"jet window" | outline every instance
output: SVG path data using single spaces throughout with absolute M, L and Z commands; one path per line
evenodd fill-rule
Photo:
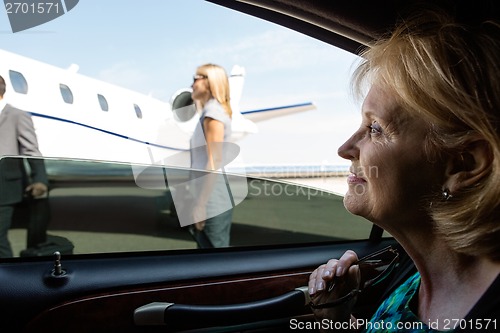
M 28 90 L 28 85 L 24 75 L 19 72 L 11 70 L 9 70 L 9 75 L 13 89 L 18 93 L 25 94 L 27 94 Z
M 100 106 L 103 111 L 108 111 L 109 109 L 108 104 L 106 99 L 103 95 L 99 94 L 98 93 L 98 98 Z
M 142 119 L 142 112 L 140 108 L 137 104 L 134 104 L 134 107 L 137 118 Z
M 71 90 L 68 86 L 64 84 L 60 84 L 60 89 L 61 95 L 65 103 L 69 104 L 73 104 L 73 94 Z

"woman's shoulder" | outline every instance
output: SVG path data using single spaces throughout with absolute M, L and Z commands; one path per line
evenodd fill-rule
M 204 105 L 204 117 L 212 118 L 216 120 L 223 121 L 223 122 L 228 118 L 229 120 L 229 117 L 224 109 L 224 107 L 216 100 L 212 98 Z
M 205 103 L 204 108 L 206 111 L 217 110 L 223 111 L 223 107 L 215 98 L 211 98 Z

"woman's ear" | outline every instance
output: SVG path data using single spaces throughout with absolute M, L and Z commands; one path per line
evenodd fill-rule
M 481 179 L 487 176 L 491 168 L 493 155 L 489 143 L 485 140 L 480 139 L 468 142 L 462 151 L 450 156 L 446 165 L 445 182 L 444 187 L 450 191 L 451 195 L 465 188 L 473 186 L 481 181 Z

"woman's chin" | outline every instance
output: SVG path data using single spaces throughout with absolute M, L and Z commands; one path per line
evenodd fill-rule
M 346 210 L 355 215 L 363 216 L 363 212 L 366 208 L 366 202 L 361 194 L 354 192 L 350 186 L 349 189 L 346 193 L 343 199 L 344 206 Z

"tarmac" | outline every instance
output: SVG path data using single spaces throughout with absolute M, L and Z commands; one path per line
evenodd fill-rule
M 193 249 L 197 247 L 190 234 L 186 229 L 180 227 L 171 203 L 163 191 L 148 191 L 129 185 L 118 186 L 84 186 L 53 189 L 50 196 L 51 216 L 48 233 L 69 238 L 74 244 L 74 254 L 84 254 L 110 252 L 151 251 L 182 249 Z M 342 203 L 342 195 L 347 189 L 346 177 L 316 177 L 314 178 L 287 178 L 281 183 L 252 183 L 247 198 L 234 209 L 231 236 L 231 246 L 267 245 L 303 242 L 307 243 L 348 239 L 367 239 L 372 224 L 347 212 Z M 10 230 L 9 237 L 15 256 L 19 256 L 20 251 L 26 248 L 26 228 L 18 227 Z M 297 187 L 293 184 L 308 185 L 309 189 Z

